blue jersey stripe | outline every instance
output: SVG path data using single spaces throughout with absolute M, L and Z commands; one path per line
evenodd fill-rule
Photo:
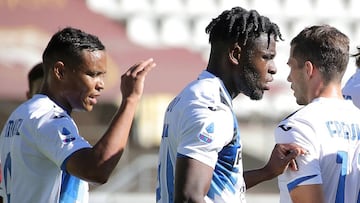
M 290 192 L 301 183 L 305 181 L 313 178 L 319 175 L 310 175 L 312 176 L 307 176 L 299 178 L 287 184 L 288 191 Z
M 85 188 L 81 188 L 81 179 L 78 178 L 66 172 L 63 172 L 61 189 L 60 196 L 60 203 L 66 203 L 78 201 L 82 201 L 82 197 L 85 195 L 83 194 L 87 191 L 83 191 L 84 189 Z
M 167 183 L 167 187 L 169 198 L 169 202 L 174 202 L 174 184 L 173 179 L 174 181 L 174 175 L 173 170 L 174 172 L 172 161 L 171 163 L 171 158 L 169 152 L 167 152 L 167 163 L 166 167 L 167 167 L 166 171 Z

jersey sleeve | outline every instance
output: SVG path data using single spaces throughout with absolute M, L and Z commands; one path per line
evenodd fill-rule
M 39 150 L 47 157 L 51 160 L 60 168 L 61 168 L 64 161 L 73 153 L 78 150 L 83 148 L 87 148 L 91 147 L 89 143 L 82 137 L 78 134 L 78 130 L 74 122 L 71 118 L 64 116 L 66 117 L 57 117 L 49 119 L 48 121 L 41 125 L 36 136 L 36 143 Z
M 219 151 L 228 143 L 231 141 L 234 131 L 234 124 L 232 113 L 226 105 L 221 103 L 211 107 L 198 104 L 192 106 L 186 109 L 184 113 L 184 117 L 181 121 L 179 127 L 181 139 L 180 143 L 177 149 L 178 155 L 190 157 L 199 161 L 213 168 L 214 168 L 217 160 Z
M 280 192 L 285 192 L 282 190 L 286 190 L 289 192 L 296 187 L 300 185 L 318 184 L 322 184 L 322 180 L 320 171 L 319 156 L 320 151 L 318 142 L 316 136 L 316 132 L 312 123 L 306 121 L 298 118 L 290 118 L 281 122 L 278 126 L 275 131 L 275 143 L 294 143 L 306 149 L 309 153 L 305 155 L 296 157 L 296 161 L 299 169 L 298 171 L 286 170 L 283 174 L 278 177 Z

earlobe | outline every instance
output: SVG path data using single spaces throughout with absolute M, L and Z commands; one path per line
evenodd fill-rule
M 235 43 L 231 49 L 230 47 L 229 54 L 229 58 L 232 63 L 236 65 L 238 65 L 240 61 L 241 53 L 241 47 L 237 44 L 239 43 Z
M 59 61 L 57 61 L 54 65 L 53 70 L 54 68 L 54 73 L 57 79 L 61 80 L 62 79 L 63 79 L 65 72 L 65 68 L 63 62 Z
M 309 78 L 313 77 L 314 70 L 314 66 L 313 65 L 310 61 L 306 61 L 304 65 L 306 70 L 306 72 Z

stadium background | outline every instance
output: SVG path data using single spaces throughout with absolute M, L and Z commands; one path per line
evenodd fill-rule
M 94 144 L 107 126 L 121 99 L 119 88 L 120 73 L 136 62 L 153 56 L 158 65 L 147 78 L 144 96 L 135 120 L 130 141 L 125 153 L 109 182 L 103 186 L 91 188 L 90 203 L 111 202 L 155 202 L 154 194 L 156 182 L 157 160 L 157 152 L 161 134 L 163 114 L 168 103 L 181 88 L 197 76 L 200 71 L 205 68 L 209 51 L 208 38 L 204 31 L 207 24 L 223 10 L 237 5 L 249 9 L 255 9 L 278 24 L 285 40 L 277 43 L 277 56 L 275 60 L 278 70 L 270 92 L 266 93 L 262 101 L 251 101 L 246 97 L 240 95 L 233 101 L 241 129 L 244 148 L 243 162 L 246 169 L 262 167 L 267 160 L 274 144 L 273 133 L 276 124 L 282 118 L 298 108 L 286 80 L 289 69 L 286 64 L 290 39 L 306 25 L 326 23 L 335 26 L 351 38 L 351 53 L 356 53 L 356 46 L 360 44 L 360 1 L 354 0 L 144 0 L 0 0 L 0 126 L 3 126 L 10 112 L 25 99 L 27 84 L 26 75 L 32 66 L 41 60 L 41 54 L 52 34 L 60 28 L 67 26 L 74 26 L 99 36 L 109 51 L 109 70 L 106 79 L 106 88 L 98 106 L 90 113 L 75 112 L 73 116 L 79 126 L 80 133 Z M 278 192 L 276 179 L 259 184 L 248 191 L 248 202 L 278 202 Z M 348 79 L 355 71 L 354 60 L 351 59 L 344 80 Z

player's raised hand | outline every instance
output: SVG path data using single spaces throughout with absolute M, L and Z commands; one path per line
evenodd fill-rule
M 146 75 L 150 70 L 156 66 L 156 64 L 152 58 L 150 58 L 146 60 L 139 63 L 135 64 L 131 67 L 122 75 L 121 80 L 121 90 L 123 98 L 132 99 L 130 98 L 139 99 L 143 93 L 144 84 Z

